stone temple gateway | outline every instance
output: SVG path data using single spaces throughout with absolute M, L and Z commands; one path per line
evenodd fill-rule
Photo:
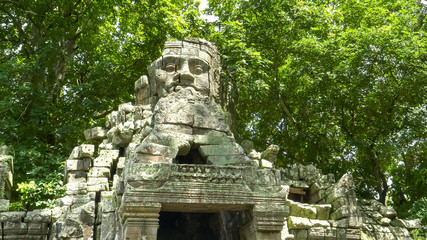
M 418 220 L 399 220 L 394 210 L 386 207 L 373 200 L 356 200 L 352 175 L 345 175 L 337 181 L 330 175 L 325 175 L 313 166 L 294 165 L 286 169 L 274 167 L 279 147 L 272 145 L 262 152 L 256 152 L 249 141 L 238 144 L 231 133 L 227 115 L 222 106 L 226 105 L 226 88 L 220 82 L 220 57 L 214 44 L 201 39 L 187 38 L 181 41 L 167 41 L 161 58 L 149 65 L 149 77 L 143 76 L 135 82 L 136 98 L 135 104 L 125 103 L 109 115 L 105 128 L 95 127 L 84 132 L 88 144 L 75 147 L 66 161 L 66 196 L 57 200 L 55 208 L 25 212 L 8 212 L 13 169 L 12 158 L 4 148 L 0 153 L 0 239 L 61 239 L 162 240 L 166 239 L 187 240 L 268 240 L 291 239 L 412 239 L 409 231 L 420 227 Z

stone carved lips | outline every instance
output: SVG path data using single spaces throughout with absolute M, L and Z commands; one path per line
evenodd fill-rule
M 183 88 L 191 87 L 200 92 L 204 94 L 209 94 L 209 71 L 210 67 L 206 60 L 196 56 L 186 55 L 170 55 L 168 56 L 163 56 L 163 58 L 158 60 L 162 61 L 161 68 L 156 70 L 157 79 L 163 87 L 167 93 L 176 92 Z

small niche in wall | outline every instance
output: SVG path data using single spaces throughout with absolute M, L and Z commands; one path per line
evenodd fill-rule
M 294 187 L 290 187 L 288 198 L 290 200 L 297 202 L 306 203 L 308 199 L 307 194 L 307 190 L 306 188 Z

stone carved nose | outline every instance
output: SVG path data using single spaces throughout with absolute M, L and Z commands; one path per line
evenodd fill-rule
M 193 83 L 194 81 L 194 77 L 192 73 L 191 73 L 189 68 L 188 61 L 185 61 L 182 66 L 179 79 L 181 83 Z

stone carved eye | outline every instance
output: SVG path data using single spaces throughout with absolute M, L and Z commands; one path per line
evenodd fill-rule
M 204 71 L 203 67 L 200 65 L 195 65 L 194 68 L 194 74 L 198 75 L 203 73 Z
M 170 72 L 168 73 L 175 72 L 176 68 L 175 64 L 173 63 L 168 63 L 165 67 L 165 71 Z

